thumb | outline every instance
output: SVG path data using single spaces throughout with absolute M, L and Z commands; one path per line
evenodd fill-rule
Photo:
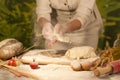
M 54 39 L 49 41 L 47 45 L 49 49 L 50 48 L 57 42 L 55 41 L 57 41 L 55 37 Z
M 62 29 L 62 25 L 60 24 L 56 24 L 54 28 L 54 33 L 57 34 L 59 33 L 59 35 Z

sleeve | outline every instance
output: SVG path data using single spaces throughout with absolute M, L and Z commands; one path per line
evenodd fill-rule
M 51 17 L 50 14 L 52 11 L 52 9 L 51 9 L 49 0 L 36 0 L 36 9 L 37 21 L 42 17 L 43 17 L 49 21 L 51 21 Z
M 90 17 L 92 14 L 94 6 L 96 2 L 96 0 L 79 0 L 78 8 L 76 9 L 76 13 L 73 19 L 78 19 L 81 23 L 83 27 L 85 23 L 86 24 L 90 18 Z

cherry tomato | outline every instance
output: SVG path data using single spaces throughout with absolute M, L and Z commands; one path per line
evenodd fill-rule
M 12 66 L 16 66 L 16 62 L 15 59 L 11 59 L 8 61 L 8 65 Z
M 38 68 L 38 64 L 34 62 L 32 62 L 31 64 L 30 62 L 30 67 L 33 69 L 37 69 Z
M 30 67 L 33 69 L 37 69 L 38 68 L 38 64 L 37 61 L 36 63 L 34 59 L 33 62 L 30 63 Z

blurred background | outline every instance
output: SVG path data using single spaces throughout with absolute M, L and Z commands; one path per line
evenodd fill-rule
M 15 38 L 23 43 L 25 47 L 27 47 L 31 46 L 31 39 L 33 35 L 33 28 L 35 21 L 36 17 L 35 12 L 35 0 L 0 0 L 0 41 L 3 40 L 7 38 Z M 103 19 L 105 32 L 103 33 L 105 34 L 100 35 L 99 40 L 98 49 L 104 49 L 105 46 L 108 45 L 111 47 L 113 46 L 113 43 L 117 36 L 116 36 L 119 32 L 120 34 L 120 0 L 96 0 L 98 7 L 100 11 L 101 15 Z

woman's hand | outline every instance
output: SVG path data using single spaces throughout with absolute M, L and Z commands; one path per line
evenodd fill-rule
M 78 20 L 77 19 L 70 21 L 70 22 L 63 25 L 58 23 L 59 24 L 56 24 L 54 29 L 54 33 L 61 34 L 67 33 L 77 30 L 81 28 L 81 22 Z
M 67 32 L 68 32 L 68 27 L 65 25 L 59 24 L 59 23 L 55 25 L 54 30 L 54 34 L 63 34 Z
M 44 38 L 51 41 L 52 40 L 54 36 L 53 31 L 53 27 L 51 23 L 47 23 L 43 26 L 42 30 L 42 34 Z
M 70 41 L 69 37 L 65 36 L 64 37 L 64 33 L 68 32 L 69 28 L 68 30 L 68 26 L 60 24 L 56 24 L 54 28 L 54 34 L 56 38 L 56 40 L 61 42 L 70 43 Z
M 47 23 L 43 26 L 42 33 L 43 37 L 49 41 L 47 45 L 49 47 L 53 46 L 56 41 L 56 37 L 54 35 L 53 27 L 51 23 Z

